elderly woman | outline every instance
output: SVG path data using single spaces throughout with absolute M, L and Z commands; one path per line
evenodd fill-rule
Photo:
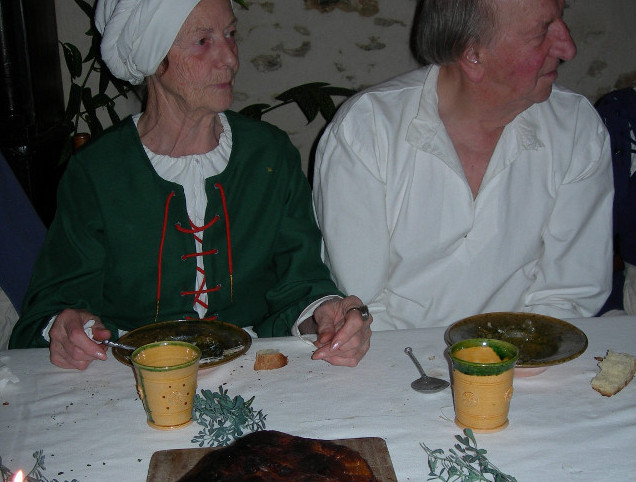
M 237 23 L 230 0 L 98 0 L 95 23 L 102 34 L 102 56 L 114 75 L 135 84 L 147 81 L 148 95 L 146 111 L 117 124 L 73 157 L 59 187 L 59 208 L 37 263 L 21 317 L 12 334 L 10 347 L 50 346 L 51 361 L 60 367 L 84 369 L 93 359 L 106 359 L 105 347 L 97 342 L 154 321 L 193 318 L 224 321 L 252 328 L 260 337 L 281 336 L 296 333 L 318 333 L 314 357 L 335 364 L 355 366 L 369 348 L 371 319 L 358 297 L 341 297 L 320 257 L 320 233 L 314 221 L 309 185 L 300 168 L 299 154 L 284 133 L 268 124 L 243 117 L 228 110 L 233 100 L 233 83 L 239 67 L 235 37 Z M 86 324 L 91 324 L 93 340 L 85 333 Z
M 555 85 L 559 63 L 572 59 L 577 51 L 562 17 L 565 0 L 420 0 L 412 33 L 417 56 L 428 66 L 403 75 L 349 99 L 324 134 L 317 151 L 314 198 L 328 263 L 338 287 L 368 300 L 376 330 L 447 325 L 466 316 L 489 311 L 525 311 L 560 317 L 594 316 L 609 294 L 611 275 L 612 182 L 609 138 L 592 105 L 583 97 Z M 349 236 L 352 231 L 365 236 Z

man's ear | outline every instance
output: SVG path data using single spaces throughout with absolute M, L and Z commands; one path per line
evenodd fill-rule
M 474 82 L 480 82 L 483 77 L 483 66 L 481 62 L 479 51 L 475 45 L 470 45 L 464 52 L 462 56 L 458 59 L 458 63 L 466 76 Z

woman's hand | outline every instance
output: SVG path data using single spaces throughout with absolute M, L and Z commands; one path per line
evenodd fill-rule
M 92 327 L 94 340 L 100 341 L 110 338 L 110 331 L 105 328 L 98 317 L 85 310 L 71 309 L 64 309 L 57 317 L 50 330 L 50 359 L 53 364 L 63 368 L 72 368 L 83 370 L 95 359 L 105 360 L 107 347 L 92 340 L 87 336 L 84 330 L 85 323 L 90 320 L 96 320 Z
M 370 345 L 372 316 L 368 315 L 368 320 L 363 320 L 360 310 L 351 310 L 363 305 L 360 299 L 355 296 L 349 296 L 343 299 L 331 299 L 324 302 L 315 310 L 313 315 L 314 329 L 318 336 L 315 344 L 318 348 L 311 357 L 316 360 L 321 359 L 335 365 L 355 367 L 369 349 Z

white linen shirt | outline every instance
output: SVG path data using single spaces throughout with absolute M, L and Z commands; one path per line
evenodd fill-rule
M 611 289 L 613 188 L 609 137 L 595 110 L 584 97 L 555 86 L 549 99 L 521 113 L 503 130 L 475 199 L 472 194 L 459 159 L 438 113 L 437 84 L 439 68 L 434 66 L 413 71 L 352 97 L 341 107 L 319 143 L 315 167 L 314 196 L 316 215 L 324 237 L 324 256 L 336 283 L 346 293 L 354 293 L 367 303 L 374 317 L 373 330 L 448 325 L 466 316 L 490 311 L 527 311 L 565 318 L 593 316 L 602 306 Z

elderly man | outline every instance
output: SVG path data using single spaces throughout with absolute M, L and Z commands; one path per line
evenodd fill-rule
M 419 60 L 433 65 L 413 71 L 359 94 L 344 104 L 318 144 L 314 192 L 315 209 L 324 238 L 325 258 L 340 289 L 356 292 L 371 307 L 375 330 L 447 325 L 463 317 L 489 311 L 526 311 L 561 317 L 594 316 L 609 294 L 611 278 L 612 179 L 608 133 L 587 99 L 555 85 L 559 63 L 572 59 L 577 51 L 562 17 L 564 0 L 421 0 L 416 14 L 413 35 Z
M 93 360 L 105 360 L 105 347 L 97 342 L 155 321 L 191 318 L 211 321 L 217 319 L 240 326 L 251 326 L 259 336 L 283 336 L 295 331 L 318 334 L 312 358 L 354 367 L 369 349 L 371 316 L 356 296 L 340 298 L 320 257 L 320 234 L 313 216 L 310 190 L 300 167 L 299 154 L 282 130 L 229 111 L 233 98 L 233 84 L 239 65 L 235 34 L 238 25 L 229 0 L 98 0 L 95 23 L 103 34 L 102 49 L 103 60 L 117 77 L 135 83 L 148 82 L 148 100 L 144 112 L 121 121 L 72 157 L 60 185 L 58 210 L 37 263 L 21 317 L 13 331 L 10 347 L 50 346 L 51 362 L 65 368 L 85 369 Z M 91 327 L 92 339 L 84 332 Z

